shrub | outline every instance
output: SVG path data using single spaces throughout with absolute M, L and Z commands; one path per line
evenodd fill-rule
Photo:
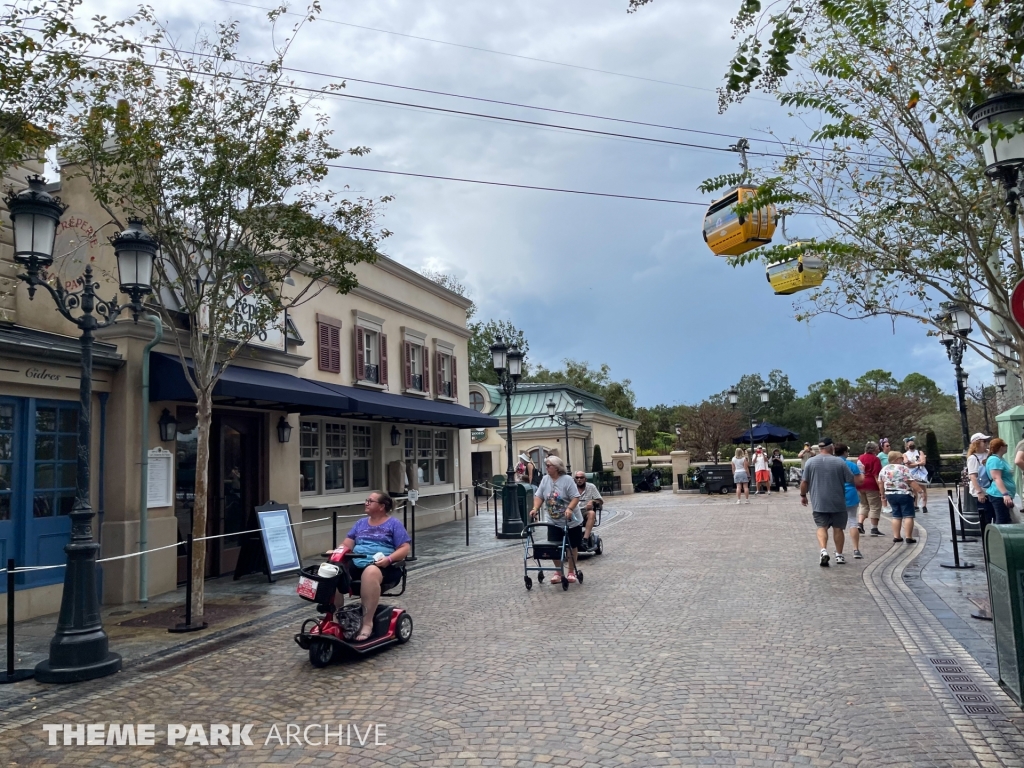
M 592 472 L 599 474 L 603 471 L 603 459 L 600 446 L 595 444 L 593 452 L 593 459 Z

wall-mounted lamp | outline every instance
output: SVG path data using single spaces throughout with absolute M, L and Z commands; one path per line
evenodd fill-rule
M 178 421 L 165 407 L 158 422 L 161 442 L 170 442 L 174 440 L 176 436 L 176 430 Z
M 290 440 L 292 430 L 292 426 L 288 422 L 285 416 L 282 415 L 279 420 L 277 427 L 278 438 L 280 443 L 288 443 Z
M 397 427 L 393 425 L 390 432 L 391 444 L 393 446 L 398 446 L 400 442 L 401 437 L 401 433 Z

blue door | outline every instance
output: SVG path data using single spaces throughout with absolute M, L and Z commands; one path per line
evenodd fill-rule
M 16 491 L 22 483 L 15 473 L 19 469 L 18 436 L 25 431 L 17 428 L 22 413 L 17 400 L 2 398 L 0 402 L 0 567 L 6 567 L 7 559 L 12 557 L 21 562 L 23 558 L 15 546 L 18 537 L 15 531 L 16 519 Z M 6 578 L 0 582 L 0 589 L 6 590 Z

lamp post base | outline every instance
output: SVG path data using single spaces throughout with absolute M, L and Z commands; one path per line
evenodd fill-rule
M 109 653 L 106 658 L 99 662 L 82 666 L 70 667 L 52 667 L 49 659 L 40 662 L 35 669 L 35 677 L 38 682 L 62 684 L 80 682 L 104 677 L 120 671 L 122 666 L 122 659 L 120 655 L 115 653 Z
M 0 685 L 20 682 L 32 678 L 35 674 L 34 670 L 26 669 L 16 669 L 12 671 L 0 673 Z

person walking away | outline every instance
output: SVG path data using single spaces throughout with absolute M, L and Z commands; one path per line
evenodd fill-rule
M 927 513 L 927 496 L 928 474 L 926 467 L 927 457 L 924 452 L 916 448 L 915 438 L 911 437 L 906 441 L 906 450 L 903 455 L 906 466 L 910 469 L 912 477 L 916 480 L 921 488 L 920 498 L 921 502 L 919 508 L 922 513 Z
M 858 461 L 852 460 L 849 456 L 849 449 L 847 445 L 840 443 L 835 446 L 836 455 L 847 463 L 854 477 L 854 482 L 848 482 L 844 484 L 845 499 L 850 527 L 850 534 L 854 549 L 853 553 L 854 559 L 862 559 L 862 555 L 859 549 L 860 536 L 863 531 L 858 520 L 858 513 L 860 502 L 860 497 L 858 489 L 863 484 L 864 476 Z
M 843 549 L 845 541 L 844 532 L 849 519 L 845 488 L 846 483 L 855 483 L 853 472 L 845 461 L 833 454 L 834 446 L 831 438 L 825 438 L 819 443 L 820 453 L 807 462 L 800 488 L 801 504 L 808 507 L 808 493 L 813 517 L 816 526 L 818 542 L 821 548 L 819 566 L 829 568 L 828 531 L 832 528 L 836 563 L 845 564 Z
M 990 437 L 980 433 L 976 433 L 972 436 L 967 455 L 966 464 L 968 479 L 968 491 L 975 499 L 977 503 L 979 522 L 982 532 L 992 520 L 994 515 L 993 509 L 987 493 L 991 489 L 990 476 L 984 488 L 979 479 L 979 472 L 985 463 L 989 455 L 989 443 Z M 982 478 L 986 477 L 987 471 L 982 473 Z
M 734 480 L 734 484 L 736 488 L 736 503 L 741 504 L 741 497 L 745 497 L 746 503 L 749 503 L 749 461 L 743 448 L 736 448 L 734 457 L 731 461 Z
M 801 462 L 801 469 L 806 466 L 807 462 L 814 455 L 809 442 L 805 442 L 803 448 L 798 455 Z
M 859 490 L 859 501 L 858 530 L 861 534 L 865 533 L 864 522 L 869 519 L 871 523 L 870 535 L 875 536 L 883 535 L 878 527 L 880 521 L 882 505 L 881 493 L 876 479 L 883 468 L 878 456 L 879 447 L 877 443 L 869 441 L 865 446 L 865 452 L 857 458 L 863 477 L 863 481 Z
M 921 486 L 913 477 L 909 468 L 903 462 L 905 457 L 898 451 L 891 451 L 888 455 L 888 464 L 882 468 L 878 481 L 891 508 L 892 520 L 893 542 L 897 543 L 905 541 L 909 544 L 913 544 L 917 541 L 912 538 L 915 514 L 914 500 L 921 491 Z
M 762 446 L 757 446 L 754 455 L 755 487 L 755 495 L 760 494 L 761 485 L 765 486 L 766 495 L 770 495 L 771 473 L 767 456 Z
M 779 449 L 773 451 L 771 459 L 771 470 L 773 478 L 777 488 L 788 493 L 788 488 L 785 469 L 785 464 Z
M 996 490 L 987 494 L 994 514 L 994 522 L 998 525 L 1004 525 L 1012 523 L 1010 511 L 1014 505 L 1013 498 L 1016 492 L 1013 470 L 1004 458 L 1008 448 L 1007 443 L 998 437 L 990 441 L 989 455 L 984 464 L 991 479 L 988 491 Z M 983 485 L 985 479 L 979 478 Z

